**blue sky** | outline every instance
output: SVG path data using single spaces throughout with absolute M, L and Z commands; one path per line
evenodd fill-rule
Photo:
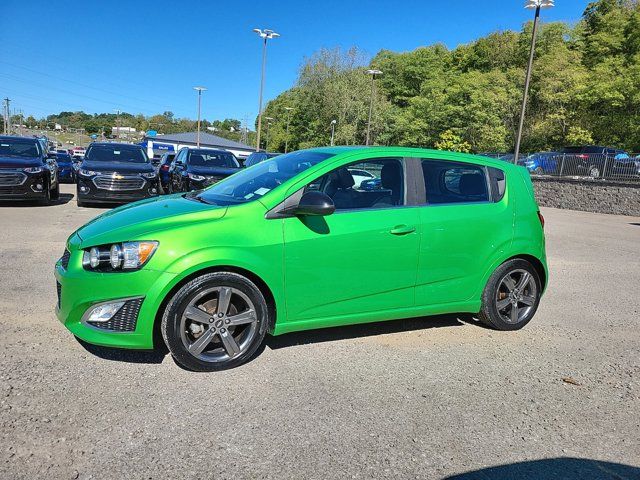
M 532 12 L 523 8 L 524 0 L 381 1 L 329 0 L 308 2 L 280 1 L 139 1 L 88 1 L 2 0 L 0 11 L 0 95 L 10 97 L 15 108 L 38 117 L 63 110 L 82 110 L 91 113 L 121 110 L 133 113 L 151 114 L 171 110 L 179 117 L 196 117 L 195 85 L 205 85 L 209 90 L 203 94 L 203 117 L 211 119 L 231 117 L 242 119 L 247 115 L 251 124 L 257 112 L 261 49 L 260 39 L 251 30 L 256 27 L 274 29 L 283 36 L 269 43 L 265 96 L 268 100 L 293 85 L 303 58 L 323 47 L 359 47 L 372 56 L 383 48 L 402 52 L 441 41 L 451 48 L 496 30 L 520 29 L 523 23 L 532 18 Z M 557 7 L 543 11 L 543 21 L 578 21 L 588 1 L 556 0 Z

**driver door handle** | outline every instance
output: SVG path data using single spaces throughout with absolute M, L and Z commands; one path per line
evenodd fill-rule
M 394 235 L 404 235 L 409 234 L 415 232 L 416 228 L 415 227 L 402 224 L 403 225 L 398 225 L 391 229 L 390 233 Z

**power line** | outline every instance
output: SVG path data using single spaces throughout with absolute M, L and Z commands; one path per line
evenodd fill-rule
M 112 95 L 116 95 L 123 98 L 127 98 L 139 102 L 147 103 L 164 108 L 169 108 L 169 105 L 156 103 L 156 102 L 145 100 L 140 98 L 122 94 L 117 92 L 110 91 L 102 88 L 89 85 L 73 80 L 68 79 L 48 73 L 39 71 L 4 61 L 0 60 L 0 63 L 24 70 L 29 72 L 34 73 L 77 85 L 86 88 L 105 93 Z

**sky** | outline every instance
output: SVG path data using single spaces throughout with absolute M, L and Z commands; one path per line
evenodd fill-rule
M 62 111 L 111 112 L 118 110 L 149 115 L 169 110 L 179 117 L 196 118 L 197 100 L 193 86 L 200 85 L 209 88 L 202 96 L 202 116 L 207 119 L 248 118 L 250 125 L 257 114 L 262 44 L 252 28 L 271 28 L 282 35 L 268 43 L 265 99 L 269 100 L 295 84 L 299 68 L 305 58 L 322 48 L 357 46 L 371 56 L 383 49 L 406 51 L 440 42 L 452 49 L 496 30 L 518 30 L 533 17 L 533 12 L 524 8 L 524 0 L 377 1 L 329 0 L 308 2 L 280 1 L 151 1 L 2 0 L 0 7 L 0 97 L 10 97 L 12 108 L 39 117 Z M 556 0 L 556 7 L 542 11 L 542 21 L 577 22 L 589 0 Z

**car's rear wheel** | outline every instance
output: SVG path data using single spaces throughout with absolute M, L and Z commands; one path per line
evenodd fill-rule
M 591 166 L 590 166 L 588 170 L 590 178 L 591 177 L 596 178 L 600 177 L 600 171 L 599 167 L 593 165 Z
M 521 259 L 513 259 L 504 263 L 491 275 L 482 295 L 482 305 L 479 317 L 482 322 L 488 326 L 500 330 L 517 330 L 525 326 L 534 316 L 539 304 L 542 289 L 540 278 L 536 270 L 528 261 Z
M 269 322 L 269 311 L 264 296 L 256 285 L 244 276 L 229 272 L 216 272 L 203 275 L 191 281 L 178 290 L 168 303 L 162 319 L 161 329 L 164 340 L 177 363 L 191 371 L 216 371 L 235 367 L 249 360 L 263 342 Z
M 534 173 L 540 175 L 544 174 L 544 169 L 542 167 L 538 166 L 539 167 L 535 168 Z

